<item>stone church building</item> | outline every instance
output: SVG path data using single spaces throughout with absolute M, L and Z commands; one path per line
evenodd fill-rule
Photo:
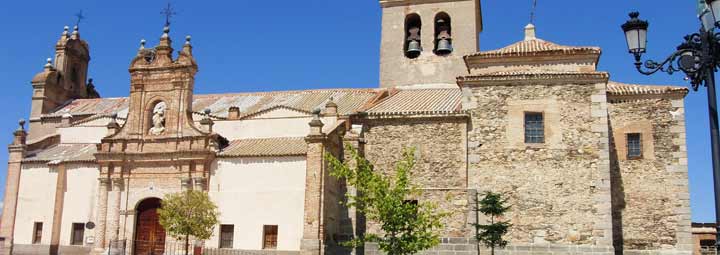
M 89 43 L 82 39 L 79 29 L 65 29 L 55 45 L 56 54 L 32 80 L 31 113 L 27 122 L 21 121 L 9 150 L 7 178 L 0 232 L 2 254 L 107 254 L 110 245 L 126 244 L 126 254 L 164 254 L 171 239 L 158 223 L 157 210 L 166 194 L 192 189 L 208 192 L 222 213 L 212 239 L 201 241 L 206 250 L 234 252 L 221 254 L 349 254 L 337 244 L 357 234 L 377 231 L 377 226 L 339 203 L 353 188 L 328 175 L 329 167 L 322 159 L 325 152 L 344 158 L 343 144 L 354 146 L 381 171 L 389 172 L 405 147 L 416 147 L 417 164 L 411 178 L 425 190 L 419 200 L 434 201 L 449 216 L 443 219 L 442 243 L 426 254 L 476 254 L 471 223 L 488 220 L 472 212 L 475 195 L 487 191 L 502 192 L 513 206 L 506 217 L 513 225 L 508 234 L 509 244 L 501 254 L 691 254 L 692 244 L 687 173 L 687 154 L 684 105 L 687 88 L 626 84 L 610 81 L 608 73 L 596 69 L 602 51 L 596 47 L 562 46 L 536 37 L 534 25 L 527 25 L 523 40 L 498 50 L 478 51 L 479 37 L 483 24 L 479 0 L 380 0 L 383 15 L 379 88 L 365 89 L 352 88 L 196 95 L 194 77 L 202 63 L 195 60 L 190 37 L 174 43 L 167 25 L 154 48 L 144 43 L 130 62 L 129 96 L 120 98 L 102 98 L 87 78 L 90 61 Z M 379 254 L 376 245 L 368 244 L 356 254 Z

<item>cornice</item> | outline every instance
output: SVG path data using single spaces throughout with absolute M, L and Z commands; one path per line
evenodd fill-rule
M 551 84 L 585 84 L 606 83 L 609 78 L 609 74 L 605 72 L 549 72 L 543 73 L 502 72 L 498 73 L 469 76 L 462 76 L 457 78 L 457 83 L 461 88 L 466 87 L 492 86 L 505 85 L 528 85 Z

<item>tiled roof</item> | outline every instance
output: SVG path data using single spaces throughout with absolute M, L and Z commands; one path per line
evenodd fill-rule
M 599 54 L 601 50 L 597 47 L 582 47 L 566 46 L 560 45 L 540 39 L 530 39 L 526 40 L 523 40 L 500 49 L 488 51 L 478 52 L 467 56 L 467 57 L 478 58 L 514 57 L 543 55 L 564 54 L 571 54 L 586 53 Z
M 689 89 L 685 87 L 673 86 L 656 86 L 646 85 L 628 84 L 610 81 L 607 86 L 607 91 L 609 95 L 621 96 L 632 95 L 652 95 L 669 94 L 676 93 L 687 94 Z
M 229 146 L 225 148 L 222 152 L 217 155 L 220 157 L 242 157 L 265 156 L 284 156 L 305 155 L 307 151 L 307 145 L 303 137 L 293 137 L 291 138 L 273 138 L 251 139 L 244 139 L 231 141 Z
M 241 117 L 251 115 L 272 108 L 283 106 L 308 112 L 312 112 L 315 108 L 322 107 L 331 97 L 338 106 L 338 113 L 343 114 L 353 113 L 368 103 L 377 96 L 378 90 L 372 89 L 325 89 L 321 90 L 288 91 L 226 94 L 194 95 L 193 110 L 200 112 L 209 108 L 212 116 L 227 117 L 228 108 L 234 106 L 239 108 Z M 73 115 L 96 114 L 107 114 L 118 113 L 119 117 L 125 117 L 128 109 L 128 98 L 102 98 L 98 99 L 81 99 L 75 100 L 47 115 L 59 117 L 67 113 Z
M 52 163 L 69 162 L 90 162 L 95 160 L 94 154 L 97 152 L 96 144 L 61 144 L 42 150 L 28 152 L 23 162 L 48 162 Z
M 400 89 L 376 105 L 366 111 L 372 115 L 418 114 L 452 113 L 459 112 L 461 97 L 461 90 L 458 88 L 431 88 L 427 89 Z

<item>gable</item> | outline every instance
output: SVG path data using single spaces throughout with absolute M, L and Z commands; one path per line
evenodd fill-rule
M 295 118 L 310 117 L 311 115 L 310 113 L 296 109 L 290 108 L 291 107 L 278 106 L 252 114 L 248 115 L 244 119 L 248 120 L 257 119 L 266 119 L 287 118 Z

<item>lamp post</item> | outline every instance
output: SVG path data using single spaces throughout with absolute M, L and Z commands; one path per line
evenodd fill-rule
M 684 40 L 671 55 L 661 62 L 651 60 L 641 61 L 642 54 L 646 52 L 647 40 L 648 22 L 639 19 L 639 12 L 630 13 L 630 19 L 622 27 L 627 41 L 629 52 L 634 55 L 636 68 L 641 74 L 650 75 L 659 71 L 672 74 L 681 70 L 686 76 L 686 80 L 690 81 L 693 90 L 697 91 L 701 85 L 707 87 L 710 126 L 712 162 L 716 219 L 716 251 L 720 251 L 720 134 L 718 130 L 718 118 L 715 79 L 715 72 L 720 65 L 720 33 L 716 33 L 715 29 L 720 27 L 720 0 L 705 0 L 707 7 L 700 17 L 702 27 L 699 32 L 684 36 Z

